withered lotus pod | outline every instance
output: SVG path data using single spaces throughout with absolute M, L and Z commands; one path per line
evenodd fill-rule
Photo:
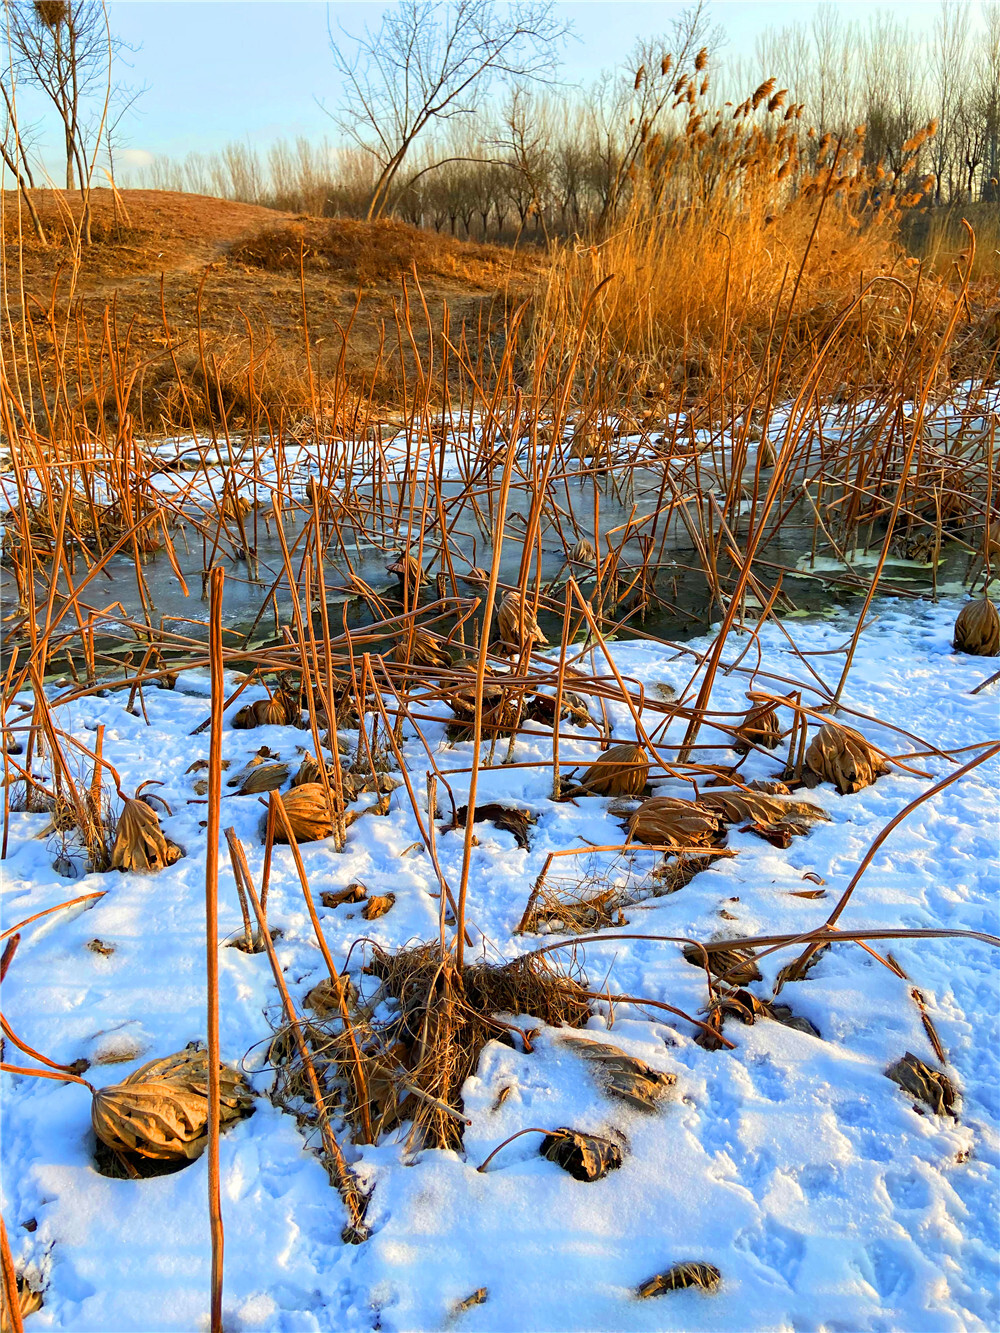
M 96 1136 L 112 1150 L 155 1159 L 179 1162 L 197 1158 L 206 1147 L 208 1135 L 208 1052 L 190 1047 L 180 1052 L 148 1063 L 120 1083 L 96 1090 L 92 1104 L 92 1123 Z M 253 1112 L 252 1092 L 242 1074 L 220 1063 L 220 1120 L 223 1127 Z
M 654 797 L 645 801 L 632 816 L 629 825 L 629 834 L 633 840 L 651 845 L 660 845 L 681 848 L 709 846 L 718 838 L 723 822 L 717 814 L 683 798 L 665 797 Z
M 737 730 L 734 749 L 739 753 L 746 753 L 753 745 L 771 750 L 776 748 L 780 741 L 781 731 L 776 712 L 776 705 L 768 702 L 750 708 L 746 713 Z
M 644 747 L 636 743 L 626 743 L 611 747 L 597 758 L 587 769 L 580 780 L 580 785 L 593 795 L 621 797 L 640 795 L 645 788 L 649 772 L 649 762 Z
M 140 795 L 145 783 L 136 789 L 135 797 L 123 799 L 123 807 L 119 816 L 111 860 L 111 869 L 156 872 L 176 862 L 182 854 L 181 849 L 166 838 L 160 827 L 158 815 Z
M 640 1298 L 650 1298 L 669 1291 L 695 1287 L 707 1292 L 715 1292 L 721 1283 L 721 1273 L 714 1265 L 698 1262 L 687 1262 L 675 1265 L 665 1272 L 654 1276 L 639 1286 L 637 1293 Z
M 393 650 L 392 656 L 394 661 L 400 664 L 407 664 L 432 670 L 448 669 L 452 664 L 451 657 L 427 630 L 416 628 L 410 637 L 408 633 L 402 635 Z
M 820 780 L 831 782 L 841 795 L 851 794 L 873 784 L 879 776 L 889 770 L 881 758 L 860 733 L 848 727 L 829 722 L 822 726 L 812 739 L 805 755 L 805 767 Z
M 612 1140 L 595 1135 L 581 1133 L 566 1127 L 561 1127 L 545 1136 L 539 1150 L 542 1156 L 554 1162 L 579 1181 L 592 1182 L 600 1180 L 610 1171 L 621 1167 L 623 1158 L 621 1147 Z
M 886 1070 L 886 1075 L 907 1093 L 928 1105 L 935 1114 L 940 1116 L 953 1114 L 956 1092 L 949 1078 L 938 1070 L 934 1070 L 911 1052 L 906 1052 L 903 1058 Z
M 549 642 L 540 629 L 534 614 L 523 602 L 519 594 L 515 592 L 508 592 L 501 601 L 498 611 L 498 628 L 501 639 L 505 644 L 522 648 L 530 644 L 545 645 Z
M 995 606 L 987 597 L 968 602 L 959 613 L 954 627 L 954 646 L 957 651 L 979 656 L 997 656 L 1000 652 L 1000 614 Z
M 306 783 L 291 789 L 282 799 L 287 818 L 296 842 L 306 842 L 324 839 L 332 835 L 334 827 L 333 813 L 322 784 L 316 783 Z M 278 816 L 274 823 L 274 836 L 276 841 L 284 843 L 289 841 L 283 821 Z

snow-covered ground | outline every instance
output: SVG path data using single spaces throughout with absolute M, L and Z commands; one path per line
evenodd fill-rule
M 817 1027 L 820 1038 L 768 1021 L 725 1025 L 735 1050 L 703 1050 L 691 1025 L 654 1010 L 596 1004 L 590 1030 L 677 1077 L 672 1096 L 651 1116 L 608 1099 L 557 1032 L 543 1032 L 530 1055 L 492 1042 L 464 1088 L 465 1152 L 406 1152 L 401 1133 L 348 1153 L 371 1197 L 367 1243 L 342 1244 L 343 1205 L 290 1117 L 270 1105 L 265 1055 L 278 1000 L 266 956 L 220 948 L 222 1057 L 256 1071 L 257 1112 L 222 1137 L 227 1330 L 603 1330 L 962 1331 L 1000 1326 L 998 1231 L 1000 1172 L 1000 956 L 981 942 L 947 938 L 886 944 L 912 980 L 902 981 L 854 943 L 835 946 L 780 998 Z M 62 1064 L 86 1056 L 98 1087 L 205 1034 L 204 833 L 189 764 L 207 756 L 207 679 L 187 673 L 176 692 L 146 690 L 149 724 L 125 711 L 125 692 L 64 707 L 59 722 L 86 741 L 105 723 L 104 751 L 128 790 L 150 778 L 175 811 L 162 825 L 188 855 L 156 876 L 113 872 L 67 881 L 54 873 L 42 815 L 14 814 L 3 882 L 4 927 L 78 893 L 107 889 L 95 906 L 57 913 L 27 927 L 4 988 L 4 1015 L 23 1040 Z M 93 1167 L 89 1093 L 82 1087 L 4 1074 L 2 1205 L 15 1260 L 44 1291 L 45 1305 L 27 1327 L 114 1333 L 208 1328 L 209 1247 L 206 1159 L 174 1175 L 135 1182 L 103 1178 Z M 809 930 L 823 922 L 877 833 L 932 780 L 895 769 L 867 790 L 842 798 L 827 784 L 808 794 L 832 817 L 782 851 L 749 834 L 729 833 L 736 854 L 674 893 L 625 909 L 630 931 L 704 939 Z M 959 604 L 877 603 L 843 701 L 864 716 L 846 720 L 891 754 L 979 745 L 998 736 L 998 685 L 971 694 L 998 663 L 953 653 L 950 633 Z M 998 933 L 998 762 L 995 757 L 924 804 L 890 836 L 856 891 L 842 927 L 942 927 Z M 512 935 L 548 851 L 622 842 L 621 822 L 598 797 L 553 805 L 549 768 L 484 771 L 477 800 L 517 801 L 538 816 L 527 851 L 489 823 L 478 825 L 468 900 L 477 956 L 509 959 L 558 938 Z M 387 814 L 353 824 L 343 855 L 324 842 L 301 848 L 314 895 L 358 880 L 397 899 L 388 915 L 369 923 L 349 904 L 320 913 L 334 959 L 361 934 L 392 947 L 437 937 L 436 880 L 403 789 Z M 610 939 L 579 951 L 591 984 L 700 1012 L 706 979 L 671 943 Z M 296 1002 L 325 974 L 289 852 L 276 849 L 269 913 L 287 982 Z M 533 1124 L 625 1135 L 625 1164 L 595 1184 L 580 1183 L 538 1154 L 538 1135 L 516 1139 L 481 1175 L 475 1169 L 504 1137 Z M 925 1115 L 883 1072 L 908 1050 L 937 1065 L 910 987 L 919 987 L 949 1058 L 947 1072 L 960 1092 L 957 1119 Z M 686 686 L 693 660 L 650 642 L 614 644 L 619 669 L 646 688 Z M 851 622 L 838 618 L 789 623 L 814 670 L 835 684 Z M 684 1259 L 714 1263 L 723 1279 L 715 1295 L 683 1290 L 640 1302 L 636 1284 Z M 289 728 L 225 731 L 223 751 L 235 770 L 264 743 L 291 761 L 309 735 Z M 258 797 L 226 796 L 222 819 L 242 836 L 258 885 L 263 858 Z M 810 682 L 776 627 L 763 630 L 763 670 Z M 231 938 L 241 921 L 224 841 L 220 879 L 220 929 Z M 447 746 L 443 723 L 423 725 L 443 770 L 468 768 L 471 745 Z M 711 707 L 741 710 L 749 677 L 719 675 Z M 457 884 L 463 833 L 439 833 L 441 868 Z M 594 729 L 562 742 L 561 759 L 595 755 Z M 550 755 L 550 741 L 519 739 L 513 758 L 522 763 Z M 973 752 L 952 762 L 931 754 L 908 762 L 939 779 Z M 782 760 L 753 754 L 744 776 L 774 776 Z M 424 747 L 413 737 L 404 752 L 423 792 Z M 635 734 L 625 705 L 608 705 L 619 740 Z M 765 958 L 762 997 L 789 952 Z M 929 743 L 910 742 L 865 716 L 893 722 Z M 820 877 L 826 898 L 797 897 Z M 487 1299 L 460 1312 L 457 1306 L 481 1287 Z M 661 781 L 660 792 L 691 796 L 691 788 Z M 371 990 L 355 949 L 351 974 Z M 468 776 L 449 777 L 460 802 Z

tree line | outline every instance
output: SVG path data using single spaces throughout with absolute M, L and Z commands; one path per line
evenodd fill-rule
M 423 227 L 480 240 L 538 239 L 581 234 L 608 224 L 647 173 L 668 161 L 672 145 L 685 136 L 705 136 L 700 158 L 731 141 L 729 122 L 757 118 L 761 134 L 789 147 L 780 178 L 790 193 L 807 181 L 831 143 L 848 142 L 864 164 L 882 171 L 884 191 L 937 204 L 1000 200 L 1000 0 L 971 5 L 944 0 L 929 31 L 918 34 L 887 12 L 874 10 L 865 22 L 846 22 L 832 3 L 811 18 L 760 34 L 752 55 L 727 56 L 725 33 L 702 0 L 680 14 L 662 36 L 638 39 L 627 61 L 586 88 L 559 82 L 567 30 L 551 0 L 398 0 L 375 27 L 354 35 L 330 31 L 331 52 L 343 91 L 330 113 L 338 134 L 326 140 L 280 140 L 264 148 L 243 140 L 177 161 L 158 159 L 129 182 L 151 188 L 200 193 L 315 215 L 361 217 L 393 215 Z M 7 0 L 5 17 L 8 57 L 0 106 L 3 170 L 29 199 L 39 173 L 37 137 L 16 120 L 15 83 L 31 83 L 51 100 L 64 142 L 66 188 L 90 185 L 98 162 L 110 169 L 132 93 L 113 77 L 118 48 L 99 0 Z

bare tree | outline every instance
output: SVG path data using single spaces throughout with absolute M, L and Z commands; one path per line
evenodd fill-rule
M 969 10 L 966 5 L 947 0 L 941 0 L 933 34 L 932 51 L 936 101 L 935 113 L 938 121 L 938 130 L 931 149 L 933 169 L 936 180 L 935 199 L 940 204 L 943 194 L 945 173 L 954 166 L 955 133 L 958 127 L 958 107 L 967 82 L 967 43 L 969 24 Z
M 0 76 L 0 160 L 14 178 L 31 220 L 36 236 L 43 245 L 47 243 L 45 230 L 30 192 L 35 187 L 29 153 L 31 135 L 29 128 L 20 124 L 18 119 L 13 74 L 11 68 L 5 68 Z
M 84 243 L 90 242 L 90 210 L 89 193 L 97 147 L 109 124 L 109 107 L 122 93 L 126 110 L 137 95 L 112 82 L 112 62 L 124 44 L 110 32 L 103 0 L 6 0 L 5 8 L 8 37 L 15 70 L 23 80 L 37 87 L 50 101 L 58 117 L 63 135 L 66 190 L 79 188 L 85 197 L 79 232 Z M 121 117 L 110 121 L 114 138 Z
M 502 6 L 494 0 L 455 0 L 448 4 L 427 0 L 402 0 L 383 16 L 380 28 L 350 39 L 354 53 L 348 56 L 330 33 L 335 65 L 343 78 L 345 90 L 341 106 L 334 118 L 343 131 L 376 159 L 379 169 L 368 210 L 368 218 L 378 217 L 387 206 L 389 192 L 402 165 L 417 139 L 435 123 L 475 114 L 496 79 L 538 80 L 554 76 L 559 48 L 569 29 L 555 14 L 552 0 L 518 0 Z

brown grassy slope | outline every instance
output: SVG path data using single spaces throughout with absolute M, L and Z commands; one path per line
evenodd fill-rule
M 415 266 L 432 321 L 438 328 L 447 304 L 453 339 L 464 322 L 471 331 L 534 283 L 539 259 L 420 231 L 397 222 L 369 223 L 298 216 L 218 199 L 153 191 L 123 191 L 118 209 L 110 189 L 93 192 L 93 244 L 76 252 L 65 219 L 67 205 L 79 213 L 79 196 L 39 190 L 34 197 L 51 239 L 45 248 L 35 241 L 24 218 L 19 228 L 16 194 L 4 195 L 3 232 L 6 294 L 13 329 L 22 329 L 21 283 L 28 320 L 28 359 L 33 362 L 36 343 L 46 380 L 52 381 L 56 351 L 69 327 L 67 369 L 80 397 L 113 406 L 114 394 L 101 372 L 78 375 L 75 348 L 89 343 L 92 363 L 104 336 L 106 309 L 113 309 L 112 338 L 124 349 L 127 372 L 137 372 L 128 408 L 148 428 L 185 423 L 186 411 L 169 351 L 173 348 L 197 419 L 218 414 L 219 391 L 234 425 L 246 414 L 250 375 L 273 411 L 301 411 L 309 406 L 300 275 L 301 253 L 310 344 L 321 392 L 343 347 L 342 331 L 352 319 L 360 291 L 361 304 L 351 326 L 345 366 L 352 392 L 389 402 L 398 395 L 401 359 L 395 312 L 402 308 L 403 279 L 410 291 L 413 334 L 422 354 L 427 345 L 426 322 L 412 274 Z M 203 283 L 200 303 L 204 367 L 198 337 L 198 289 Z M 402 357 L 411 376 L 414 360 L 408 349 Z

